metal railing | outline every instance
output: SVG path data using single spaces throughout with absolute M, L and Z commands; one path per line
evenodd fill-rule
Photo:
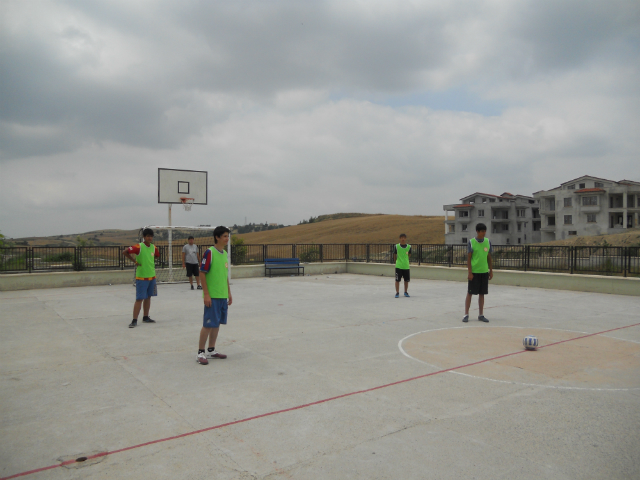
M 512 245 L 493 245 L 492 261 L 494 269 L 502 269 L 624 276 L 640 276 L 640 247 Z M 50 271 L 68 271 L 133 269 L 134 265 L 122 255 L 123 246 L 87 246 L 83 247 L 0 247 L 0 273 L 26 273 Z M 263 264 L 266 258 L 299 258 L 302 263 L 327 262 L 337 262 L 394 263 L 393 244 L 270 244 L 266 245 L 239 245 L 232 248 L 232 265 Z M 467 245 L 418 244 L 412 246 L 410 261 L 413 265 L 466 266 L 467 258 Z M 155 260 L 159 269 L 168 267 L 168 246 L 159 246 L 160 257 Z M 173 246 L 173 267 L 182 265 L 182 246 Z M 207 247 L 199 247 L 199 254 L 203 254 Z

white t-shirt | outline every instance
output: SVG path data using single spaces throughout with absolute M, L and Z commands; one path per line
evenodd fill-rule
M 186 254 L 185 257 L 185 263 L 196 264 L 198 264 L 197 252 L 198 248 L 197 245 L 193 244 L 194 245 L 185 244 L 182 250 L 182 252 Z

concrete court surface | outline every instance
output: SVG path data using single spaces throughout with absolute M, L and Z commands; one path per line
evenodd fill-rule
M 635 479 L 640 478 L 640 325 L 640 298 L 635 297 L 490 285 L 485 311 L 489 324 L 478 323 L 475 300 L 468 325 L 461 322 L 466 284 L 415 279 L 410 285 L 411 298 L 394 298 L 393 278 L 343 274 L 308 277 L 253 278 L 233 280 L 229 324 L 221 328 L 217 349 L 230 357 L 200 367 L 195 360 L 202 313 L 201 293 L 183 284 L 159 286 L 159 297 L 152 299 L 151 316 L 159 323 L 128 329 L 135 291 L 131 285 L 0 292 L 0 477 L 35 479 Z M 536 333 L 543 347 L 534 352 L 523 351 L 522 337 Z

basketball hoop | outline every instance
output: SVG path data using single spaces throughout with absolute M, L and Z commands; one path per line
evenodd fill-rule
M 194 198 L 184 197 L 180 197 L 180 199 L 183 205 L 185 211 L 191 211 L 191 208 L 194 203 Z

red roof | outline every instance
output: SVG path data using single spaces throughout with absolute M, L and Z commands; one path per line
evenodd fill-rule
M 462 204 L 454 206 L 454 208 L 466 208 L 473 207 L 473 205 L 469 204 Z
M 605 190 L 601 188 L 584 188 L 586 189 L 575 190 L 574 193 L 588 193 L 605 192 Z

